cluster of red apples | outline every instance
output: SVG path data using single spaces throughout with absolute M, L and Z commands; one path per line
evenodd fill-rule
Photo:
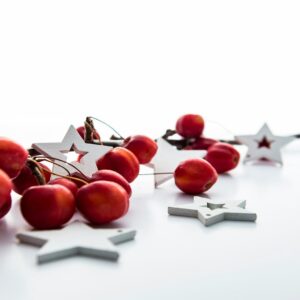
M 96 161 L 98 171 L 89 178 L 75 173 L 70 176 L 62 176 L 51 180 L 51 170 L 39 161 L 20 145 L 7 138 L 0 138 L 0 219 L 7 214 L 11 206 L 11 194 L 12 190 L 21 195 L 20 204 L 21 212 L 25 220 L 33 227 L 37 229 L 52 229 L 57 228 L 69 221 L 77 209 L 91 224 L 106 224 L 123 216 L 128 212 L 132 192 L 130 184 L 136 179 L 139 174 L 140 164 L 148 164 L 157 152 L 157 145 L 155 141 L 146 136 L 136 135 L 124 139 L 120 145 L 112 149 Z M 239 152 L 231 145 L 203 137 L 204 121 L 201 116 L 189 114 L 179 118 L 176 124 L 176 133 L 181 136 L 181 141 L 185 142 L 184 150 L 202 149 L 208 151 L 204 159 L 198 158 L 187 160 L 181 163 L 174 172 L 175 184 L 183 192 L 194 195 L 203 193 L 213 186 L 217 180 L 218 174 L 230 171 L 237 166 L 239 159 Z M 86 134 L 85 127 L 78 127 L 78 132 L 84 139 Z M 100 140 L 100 134 L 95 130 L 92 135 L 94 140 Z M 35 173 L 39 171 L 39 176 Z

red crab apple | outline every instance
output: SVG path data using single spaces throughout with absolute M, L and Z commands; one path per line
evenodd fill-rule
M 39 184 L 37 180 L 29 166 L 26 163 L 25 165 L 22 169 L 17 177 L 13 179 L 13 190 L 17 193 L 21 195 L 23 194 L 25 190 L 32 186 L 40 185 Z M 41 163 L 36 163 L 40 165 L 40 167 L 47 170 L 42 170 L 42 174 L 44 178 L 46 183 L 50 180 L 51 175 L 51 171 L 48 167 Z
M 84 126 L 81 126 L 77 128 L 77 131 L 82 138 L 83 139 L 85 139 L 85 134 L 86 130 Z M 98 140 L 100 140 L 100 136 L 98 132 L 96 131 L 94 131 L 93 134 L 93 139 Z
M 129 204 L 129 198 L 127 193 L 124 188 L 120 185 L 114 182 L 108 181 L 97 181 L 84 186 L 78 190 L 76 201 L 77 201 L 77 208 L 86 219 L 93 224 L 103 224 L 108 223 L 117 219 L 121 217 L 128 212 Z
M 97 161 L 97 166 L 99 170 L 105 169 L 109 169 L 115 171 L 123 176 L 128 182 L 132 182 L 138 175 L 139 171 L 139 163 L 135 155 L 130 151 L 124 148 L 120 147 L 116 147 L 108 152 Z
M 12 183 L 10 179 L 6 173 L 1 170 L 0 171 L 0 219 L 6 215 L 7 214 L 11 207 L 11 198 L 10 194 L 12 189 Z
M 134 153 L 138 160 L 140 164 L 145 164 L 150 162 L 156 153 L 158 148 L 158 147 L 155 141 L 148 137 L 143 135 L 137 135 L 126 138 L 122 146 L 127 149 Z
M 216 170 L 219 174 L 229 171 L 233 169 L 238 165 L 240 158 L 240 154 L 232 145 L 224 143 L 218 142 L 213 145 L 209 148 L 205 157 L 205 158 Z
M 60 227 L 71 219 L 75 211 L 75 200 L 73 195 L 70 190 L 63 186 L 58 184 L 56 185 L 43 185 L 31 187 L 25 191 L 20 201 L 22 214 L 25 220 L 32 226 L 37 229 L 54 229 Z
M 56 184 L 61 185 L 65 187 L 71 191 L 74 197 L 76 197 L 76 196 L 78 189 L 77 185 L 72 181 L 66 178 L 56 178 L 48 182 L 49 185 L 53 185 Z
M 192 194 L 194 195 L 203 193 L 211 188 L 217 180 L 218 176 L 216 170 L 212 167 L 210 163 L 202 159 L 189 159 L 179 164 L 174 173 L 175 181 L 176 186 L 182 191 L 188 194 Z
M 199 137 L 202 133 L 204 128 L 204 120 L 200 115 L 192 114 L 186 114 L 179 118 L 176 123 L 176 132 L 183 137 L 188 138 L 195 138 Z
M 123 176 L 116 172 L 112 170 L 99 170 L 93 174 L 91 180 L 92 182 L 99 181 L 103 181 L 103 180 L 107 181 L 111 181 L 116 183 L 120 185 L 125 189 L 128 194 L 129 198 L 132 194 L 132 190 L 130 185 L 126 179 Z
M 13 141 L 9 139 L 4 137 L 0 137 L 0 169 L 1 169 L 11 178 L 12 178 L 16 177 L 24 166 L 26 162 L 28 155 L 28 153 L 26 149 L 25 149 L 20 145 Z
M 206 150 L 211 146 L 216 143 L 218 141 L 210 138 L 202 137 L 198 137 L 193 143 L 189 145 L 184 148 L 186 150 Z

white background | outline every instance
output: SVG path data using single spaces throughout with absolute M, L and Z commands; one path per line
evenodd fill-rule
M 300 98 L 299 82 L 300 78 L 300 1 L 229 1 L 155 1 L 1 1 L 0 7 L 0 135 L 11 137 L 27 147 L 33 142 L 60 141 L 70 123 L 79 126 L 87 115 L 93 115 L 111 124 L 124 135 L 141 133 L 154 137 L 161 135 L 165 129 L 174 127 L 177 117 L 185 113 L 200 113 L 207 121 L 207 129 L 212 128 L 215 121 L 223 125 L 214 129 L 221 134 L 232 132 L 238 134 L 256 132 L 265 120 L 277 134 L 290 134 L 300 132 L 298 103 Z M 276 168 L 269 166 L 241 166 L 229 176 L 223 176 L 208 195 L 213 198 L 247 198 L 249 207 L 259 213 L 257 224 L 220 224 L 208 229 L 193 220 L 166 216 L 166 205 L 175 201 L 192 201 L 179 194 L 171 181 L 154 192 L 151 178 L 139 178 L 135 183 L 130 213 L 115 225 L 135 227 L 140 231 L 135 241 L 120 246 L 121 260 L 117 264 L 85 258 L 74 258 L 39 267 L 34 264 L 35 248 L 15 245 L 12 234 L 23 226 L 16 203 L 12 212 L 0 225 L 1 242 L 0 275 L 0 299 L 58 299 L 63 297 L 119 299 L 183 299 L 291 299 L 300 299 L 300 289 L 298 282 L 300 268 L 299 243 L 300 222 L 297 217 L 300 208 L 299 177 L 299 141 L 286 148 L 284 154 L 285 168 Z M 107 131 L 98 123 L 100 133 Z

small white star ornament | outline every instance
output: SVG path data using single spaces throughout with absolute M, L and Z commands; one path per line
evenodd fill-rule
M 66 226 L 62 229 L 56 230 L 29 231 L 18 233 L 16 236 L 20 242 L 29 244 L 41 247 L 37 254 L 37 263 L 43 263 L 76 255 L 81 255 L 102 258 L 116 261 L 119 257 L 119 253 L 115 245 L 126 241 L 133 240 L 136 234 L 136 230 L 124 229 L 95 229 L 79 221 L 76 221 Z
M 234 137 L 238 142 L 247 146 L 248 147 L 248 151 L 245 158 L 244 162 L 263 160 L 263 159 L 277 163 L 282 165 L 283 164 L 282 160 L 281 151 L 282 148 L 294 140 L 295 140 L 295 136 L 277 136 L 272 133 L 268 125 L 264 124 L 257 134 L 253 135 L 241 135 Z
M 197 158 L 202 158 L 206 155 L 206 151 L 202 150 L 179 150 L 174 146 L 170 145 L 167 141 L 161 138 L 157 140 L 158 149 L 156 154 L 152 160 L 148 165 L 154 169 L 155 188 L 157 187 L 173 177 L 173 174 L 172 174 L 180 163 L 188 159 Z M 162 174 L 164 173 L 172 173 L 170 174 Z
M 256 221 L 257 217 L 256 213 L 251 212 L 245 209 L 246 205 L 246 201 L 225 202 L 219 203 L 209 201 L 205 198 L 200 197 L 196 196 L 198 197 L 194 197 L 194 201 L 192 204 L 178 205 L 168 207 L 168 213 L 171 215 L 191 217 L 198 218 L 205 226 L 209 226 L 214 224 L 225 220 L 240 221 Z
M 74 126 L 71 125 L 61 143 L 34 143 L 31 147 L 45 156 L 50 158 L 54 158 L 54 162 L 58 164 L 57 166 L 54 163 L 52 171 L 61 175 L 68 175 L 68 173 L 62 168 L 58 166 L 61 165 L 65 168 L 72 173 L 77 172 L 74 168 L 68 164 L 65 164 L 58 160 L 61 160 L 67 162 L 67 156 L 64 154 L 74 150 L 78 154 L 82 154 L 83 156 L 80 160 L 80 162 L 76 161 L 71 163 L 85 175 L 89 177 L 97 171 L 96 161 L 102 156 L 109 151 L 112 147 L 100 145 L 90 144 L 85 142 L 81 137 Z M 52 175 L 52 179 L 56 177 L 55 175 Z M 60 159 L 55 161 L 55 158 Z

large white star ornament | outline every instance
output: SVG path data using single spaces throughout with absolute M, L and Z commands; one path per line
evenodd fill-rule
M 234 137 L 238 142 L 247 146 L 248 147 L 248 151 L 244 160 L 244 162 L 263 160 L 273 161 L 274 162 L 282 165 L 283 163 L 282 161 L 281 150 L 284 146 L 296 139 L 294 136 L 275 136 L 271 131 L 268 125 L 264 124 L 257 134 L 253 135 L 241 135 Z
M 185 160 L 195 158 L 202 158 L 206 155 L 206 151 L 202 150 L 179 150 L 174 146 L 170 145 L 167 141 L 162 138 L 157 140 L 158 149 L 156 154 L 152 160 L 148 165 L 154 169 L 155 186 L 157 187 L 173 177 L 173 174 L 163 174 L 166 173 L 173 173 L 179 164 Z
M 37 254 L 37 263 L 43 263 L 71 256 L 78 255 L 90 256 L 112 260 L 118 260 L 119 254 L 115 245 L 126 241 L 133 240 L 136 234 L 136 230 L 122 229 L 95 229 L 83 223 L 77 221 L 59 230 L 51 230 L 33 231 L 21 232 L 16 235 L 17 239 L 21 242 L 41 247 Z
M 171 215 L 190 217 L 198 218 L 205 226 L 209 226 L 214 224 L 225 220 L 240 221 L 256 221 L 257 217 L 256 213 L 251 212 L 245 209 L 246 205 L 246 201 L 224 202 L 213 202 L 208 200 L 208 199 L 196 196 L 192 204 L 168 206 L 168 213 Z
M 68 175 L 68 173 L 62 168 L 58 166 L 61 165 L 65 168 L 72 173 L 77 172 L 74 168 L 68 164 L 65 164 L 58 160 L 61 160 L 67 162 L 67 157 L 65 154 L 73 150 L 78 154 L 82 154 L 83 156 L 79 162 L 75 161 L 71 163 L 85 175 L 89 177 L 95 172 L 97 171 L 96 160 L 102 156 L 109 151 L 112 147 L 100 145 L 90 144 L 85 142 L 81 137 L 74 126 L 71 125 L 61 143 L 35 143 L 31 146 L 33 148 L 45 156 L 50 158 L 54 158 L 54 162 L 58 164 L 58 165 L 54 164 L 53 167 L 53 172 L 62 175 Z M 57 176 L 52 175 L 52 179 Z M 55 161 L 55 158 L 60 159 Z

